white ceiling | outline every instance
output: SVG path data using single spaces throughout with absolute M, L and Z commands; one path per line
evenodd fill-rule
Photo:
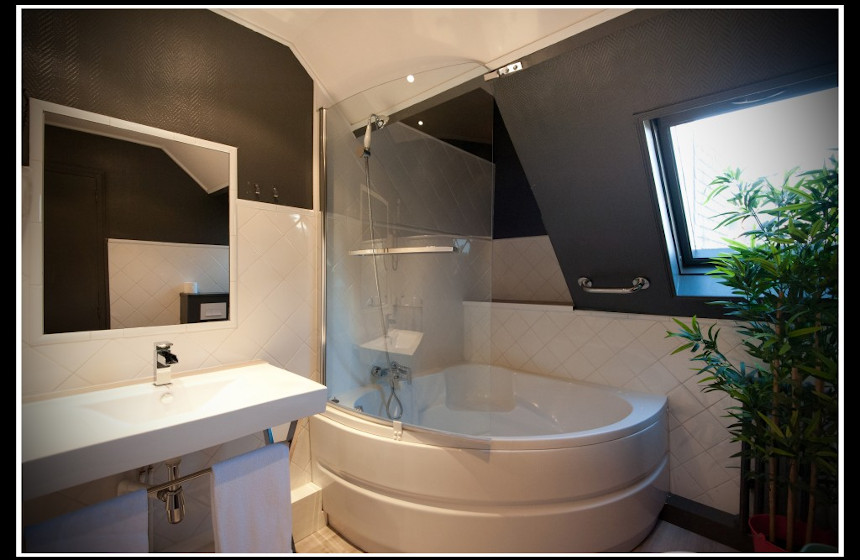
M 528 7 L 484 8 L 438 7 L 347 8 L 338 7 L 286 8 L 221 8 L 213 11 L 289 46 L 328 98 L 326 105 L 341 104 L 351 121 L 357 122 L 373 112 L 391 114 L 440 92 L 496 69 L 534 52 L 627 12 L 629 8 L 583 7 Z M 415 83 L 406 83 L 408 73 L 416 76 Z

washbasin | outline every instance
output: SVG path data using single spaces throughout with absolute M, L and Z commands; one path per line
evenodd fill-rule
M 204 410 L 229 387 L 238 380 L 222 376 L 215 376 L 211 379 L 205 379 L 211 376 L 201 376 L 201 379 L 187 378 L 175 379 L 170 385 L 160 386 L 149 384 L 136 386 L 125 394 L 117 395 L 83 405 L 83 407 L 104 415 L 112 419 L 128 423 L 146 423 L 157 419 L 189 414 L 199 410 Z
M 28 499 L 114 474 L 136 469 L 229 441 L 325 411 L 326 386 L 263 361 L 255 361 L 174 375 L 170 385 L 156 386 L 150 381 L 23 403 L 21 408 L 22 498 Z
M 394 353 L 405 355 L 413 355 L 417 349 L 423 337 L 423 332 L 403 329 L 391 329 L 387 334 L 372 340 L 361 345 L 361 347 L 369 349 L 383 351 L 387 350 Z

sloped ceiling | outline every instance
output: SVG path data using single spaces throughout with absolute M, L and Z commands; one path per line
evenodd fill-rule
M 400 8 L 266 8 L 213 9 L 213 11 L 288 45 L 329 98 L 330 104 L 349 105 L 356 116 L 351 122 L 363 121 L 371 112 L 389 114 L 512 62 L 526 55 L 630 11 L 626 9 L 587 8 Z M 409 84 L 404 78 L 410 74 L 416 76 L 415 82 Z
M 223 9 L 214 11 L 288 45 L 330 99 L 354 125 L 362 125 L 370 113 L 391 115 L 522 58 L 526 69 L 496 81 L 495 100 L 521 163 L 577 308 L 649 314 L 712 317 L 721 313 L 704 298 L 676 298 L 650 172 L 635 115 L 837 61 L 839 31 L 837 10 L 696 8 L 645 10 L 582 8 L 539 8 L 449 9 Z M 584 293 L 576 283 L 580 276 L 590 277 L 599 287 L 626 287 L 639 275 L 650 279 L 651 288 L 634 296 Z M 412 85 L 403 78 L 410 73 L 417 77 Z

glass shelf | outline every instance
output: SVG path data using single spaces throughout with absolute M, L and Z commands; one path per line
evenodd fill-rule
M 400 254 L 435 253 L 444 253 L 455 252 L 454 246 L 421 246 L 419 247 L 382 248 L 370 249 L 366 249 L 349 251 L 349 255 L 360 255 L 358 256 L 371 255 Z

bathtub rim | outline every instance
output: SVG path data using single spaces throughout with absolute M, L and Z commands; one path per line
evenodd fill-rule
M 568 433 L 525 436 L 506 436 L 482 437 L 439 430 L 393 420 L 386 420 L 349 407 L 356 400 L 335 402 L 328 400 L 324 411 L 320 415 L 350 428 L 381 437 L 397 439 L 407 442 L 443 447 L 496 450 L 526 450 L 551 449 L 598 444 L 633 435 L 660 421 L 660 415 L 667 413 L 668 397 L 586 381 L 569 379 L 515 370 L 503 366 L 465 363 L 449 366 L 466 365 L 485 366 L 507 370 L 515 375 L 532 376 L 560 383 L 581 385 L 604 391 L 624 399 L 633 407 L 631 413 L 617 421 L 598 428 Z M 345 394 L 349 395 L 376 389 L 377 385 L 367 385 Z M 447 367 L 424 373 L 420 377 L 443 372 Z

